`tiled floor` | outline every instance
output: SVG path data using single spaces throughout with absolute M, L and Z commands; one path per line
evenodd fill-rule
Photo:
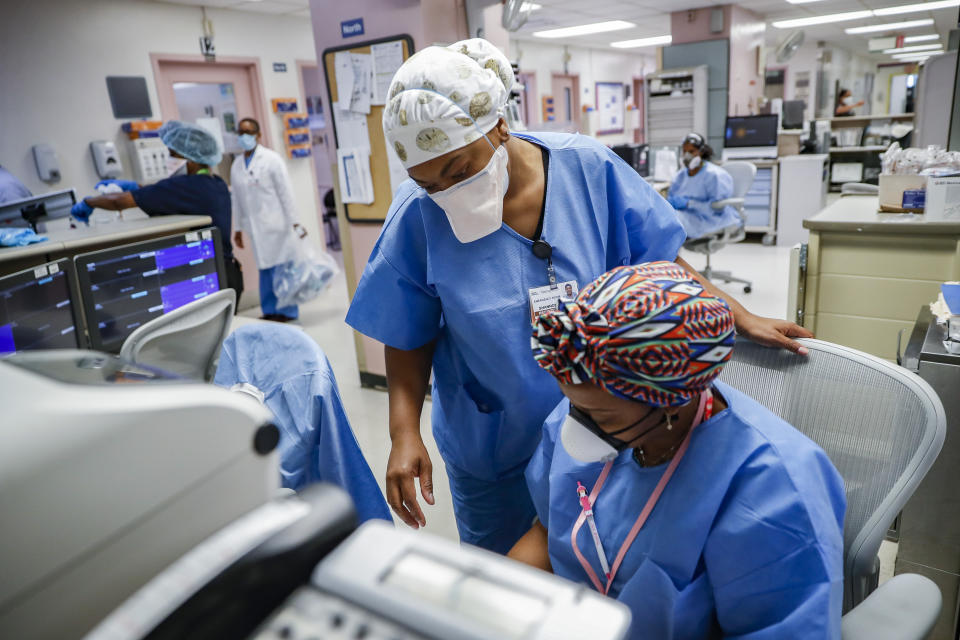
M 387 428 L 387 396 L 384 392 L 360 388 L 352 330 L 343 322 L 348 304 L 345 280 L 341 274 L 330 289 L 316 301 L 302 307 L 300 321 L 304 329 L 324 349 L 334 368 L 347 413 L 360 445 L 378 481 L 383 486 L 390 443 Z M 754 280 L 752 293 L 744 294 L 741 286 L 730 285 L 726 288 L 751 311 L 764 316 L 784 317 L 786 312 L 789 247 L 763 247 L 760 243 L 747 242 L 727 247 L 713 258 L 713 268 L 729 270 L 739 276 Z M 428 402 L 421 424 L 421 432 L 434 464 L 435 506 L 425 506 L 426 530 L 456 540 L 457 535 L 446 475 L 430 429 Z M 881 551 L 882 577 L 892 575 L 892 564 L 896 554 L 896 545 L 885 543 Z M 703 268 L 704 256 L 695 254 L 681 255 L 696 268 Z M 242 314 L 256 317 L 260 311 L 252 308 Z

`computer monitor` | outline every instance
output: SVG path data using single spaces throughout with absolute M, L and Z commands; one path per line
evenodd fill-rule
M 219 231 L 213 227 L 200 230 L 79 255 L 74 258 L 91 348 L 116 353 L 130 333 L 150 320 L 226 287 L 224 263 Z
M 781 125 L 782 129 L 802 129 L 804 117 L 805 103 L 803 100 L 788 100 L 783 102 L 781 117 Z
M 0 204 L 0 228 L 17 227 L 31 227 L 39 233 L 46 231 L 46 222 L 53 219 L 68 217 L 72 207 L 77 201 L 75 191 L 70 188 Z
M 726 124 L 723 156 L 724 160 L 734 158 L 773 158 L 777 157 L 778 128 L 779 118 L 777 114 L 727 117 Z
M 0 278 L 0 356 L 29 350 L 85 347 L 87 342 L 83 331 L 80 306 L 77 301 L 75 276 L 72 263 L 66 258 L 57 261 L 43 264 Z

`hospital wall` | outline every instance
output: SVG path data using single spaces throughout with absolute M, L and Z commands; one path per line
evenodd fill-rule
M 116 142 L 128 179 L 133 177 L 120 120 L 114 119 L 105 83 L 105 75 L 146 76 L 154 118 L 161 117 L 150 57 L 151 53 L 199 55 L 198 37 L 202 34 L 200 7 L 134 0 L 34 0 L 5 3 L 0 30 L 0 162 L 36 193 L 71 187 L 88 196 L 97 180 L 88 144 L 97 138 Z M 279 16 L 209 8 L 206 12 L 214 27 L 217 55 L 259 58 L 265 99 L 299 95 L 297 60 L 316 60 L 309 17 Z M 309 159 L 287 160 L 299 213 L 307 230 L 322 238 L 313 166 Z M 62 180 L 51 186 L 39 181 L 31 152 L 32 145 L 45 142 L 53 145 L 59 158 Z M 281 124 L 272 114 L 266 123 L 274 149 L 281 146 Z M 273 62 L 286 62 L 287 73 L 273 72 Z
M 416 51 L 436 43 L 449 43 L 467 37 L 465 8 L 460 0 L 337 0 L 311 0 L 312 18 L 316 59 L 320 59 L 324 50 L 331 48 L 404 34 L 411 35 Z M 349 288 L 352 292 L 379 235 L 381 224 L 351 223 L 342 221 L 347 226 L 343 235 L 345 271 Z M 383 376 L 386 372 L 382 344 L 360 335 L 357 339 L 358 363 L 362 372 Z M 364 35 L 343 37 L 340 22 L 363 17 Z M 328 139 L 334 141 L 332 118 L 326 118 Z M 330 144 L 330 164 L 335 164 L 335 146 Z
M 826 94 L 826 100 L 824 112 L 817 114 L 823 117 L 832 117 L 836 101 L 836 84 L 841 88 L 850 89 L 857 101 L 864 99 L 871 108 L 871 113 L 881 113 L 874 106 L 870 104 L 870 95 L 865 95 L 866 89 L 865 78 L 867 74 L 875 74 L 877 70 L 876 63 L 866 58 L 839 47 L 824 48 L 823 67 L 826 80 L 825 86 Z M 866 109 L 861 108 L 856 111 L 862 115 L 867 114 Z
M 805 113 L 804 119 L 809 121 L 816 117 L 817 94 L 817 73 L 821 51 L 815 41 L 807 40 L 790 58 L 787 62 L 781 63 L 776 60 L 776 45 L 786 36 L 780 31 L 773 29 L 774 34 L 768 34 L 766 69 L 781 69 L 785 70 L 784 100 L 797 100 L 797 91 L 796 82 L 799 75 L 805 73 L 808 81 Z
M 520 72 L 536 74 L 537 95 L 532 97 L 534 111 L 539 115 L 542 96 L 550 94 L 552 73 L 566 73 L 579 75 L 580 105 L 596 106 L 595 82 L 620 82 L 630 87 L 632 103 L 633 80 L 656 70 L 656 60 L 651 49 L 646 53 L 631 53 L 621 51 L 557 45 L 526 40 L 515 40 L 511 41 L 510 56 L 512 60 L 519 60 Z M 601 135 L 596 138 L 608 146 L 633 141 L 633 130 L 626 130 L 620 134 Z M 527 123 L 530 129 L 535 131 L 543 127 L 540 122 Z M 565 49 L 570 56 L 565 69 L 564 60 Z

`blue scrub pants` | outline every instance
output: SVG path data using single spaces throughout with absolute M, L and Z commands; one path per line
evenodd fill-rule
M 277 299 L 273 289 L 273 275 L 275 267 L 271 267 L 266 269 L 259 269 L 259 276 L 260 303 L 262 312 L 265 316 L 277 314 L 286 316 L 292 318 L 298 318 L 299 314 L 298 306 L 294 305 L 277 309 Z
M 532 528 L 536 512 L 522 470 L 519 474 L 493 482 L 478 479 L 447 464 L 446 468 L 448 475 L 460 541 L 505 555 L 519 539 Z

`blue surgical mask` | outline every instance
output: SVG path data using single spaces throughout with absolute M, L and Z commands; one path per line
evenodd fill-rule
M 246 151 L 250 151 L 254 149 L 257 145 L 257 140 L 255 135 L 245 133 L 238 136 L 240 146 Z

